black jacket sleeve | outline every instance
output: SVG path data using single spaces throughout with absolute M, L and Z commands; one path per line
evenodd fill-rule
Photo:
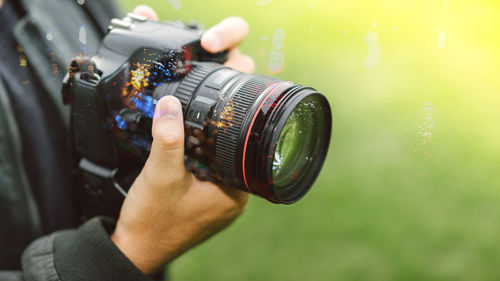
M 22 258 L 22 272 L 0 272 L 0 281 L 22 280 L 29 281 L 59 281 L 118 280 L 122 281 L 135 280 L 154 281 L 142 273 L 115 245 L 111 240 L 109 235 L 114 227 L 114 220 L 102 217 L 97 217 L 87 222 L 78 229 L 60 231 L 40 238 L 31 243 L 24 252 Z

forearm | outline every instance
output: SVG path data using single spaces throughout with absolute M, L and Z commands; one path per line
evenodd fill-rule
M 104 218 L 94 218 L 78 229 L 61 231 L 48 236 L 42 237 L 36 240 L 24 251 L 22 259 L 22 273 L 15 273 L 16 280 L 51 281 L 107 280 L 143 280 L 152 281 L 152 279 L 141 272 L 115 245 L 111 240 L 109 235 L 115 225 L 112 220 Z

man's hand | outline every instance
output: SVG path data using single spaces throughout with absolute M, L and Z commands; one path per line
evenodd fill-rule
M 142 271 L 147 274 L 152 274 L 179 255 L 227 226 L 242 212 L 249 195 L 239 190 L 198 180 L 184 168 L 184 128 L 181 105 L 175 97 L 166 96 L 158 102 L 153 120 L 153 141 L 150 155 L 143 169 L 132 186 L 125 200 L 114 232 L 110 237 L 120 250 Z M 241 71 L 253 71 L 254 65 L 252 59 L 239 53 L 236 47 L 244 38 L 248 31 L 248 25 L 240 18 L 233 17 L 224 20 L 206 32 L 202 38 L 202 46 L 210 52 L 216 52 L 226 49 L 230 49 L 230 55 L 226 65 Z M 156 20 L 156 15 L 152 9 L 146 6 L 139 6 L 133 11 Z

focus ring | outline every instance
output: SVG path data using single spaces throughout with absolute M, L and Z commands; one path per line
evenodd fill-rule
M 196 89 L 200 84 L 207 76 L 211 72 L 217 68 L 222 67 L 218 64 L 206 63 L 201 64 L 195 64 L 192 69 L 184 78 L 175 92 L 174 96 L 178 98 L 182 106 L 183 112 L 186 112 L 186 109 Z
M 276 81 L 276 79 L 259 76 L 255 76 L 243 83 L 226 103 L 222 111 L 218 117 L 218 131 L 216 145 L 216 161 L 217 169 L 223 179 L 230 179 L 228 184 L 234 184 L 240 181 L 239 176 L 243 172 L 241 162 L 243 157 L 238 152 L 238 143 L 240 139 L 244 119 L 250 111 L 256 100 L 260 95 L 271 83 Z M 240 188 L 246 190 L 242 185 Z

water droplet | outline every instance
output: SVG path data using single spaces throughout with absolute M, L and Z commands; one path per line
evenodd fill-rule
M 178 10 L 181 9 L 182 5 L 180 1 L 178 0 L 168 0 L 168 1 L 171 5 L 174 10 Z
M 364 63 L 365 66 L 372 69 L 377 68 L 380 63 L 380 57 L 381 49 L 379 44 L 378 43 L 378 36 L 376 32 L 367 32 L 367 36 L 363 37 L 366 42 L 368 46 L 368 53 Z
M 441 30 L 439 34 L 438 40 L 438 44 L 439 48 L 444 48 L 446 39 L 445 32 L 444 30 Z
M 257 0 L 257 6 L 262 7 L 269 5 L 272 1 L 273 0 Z

